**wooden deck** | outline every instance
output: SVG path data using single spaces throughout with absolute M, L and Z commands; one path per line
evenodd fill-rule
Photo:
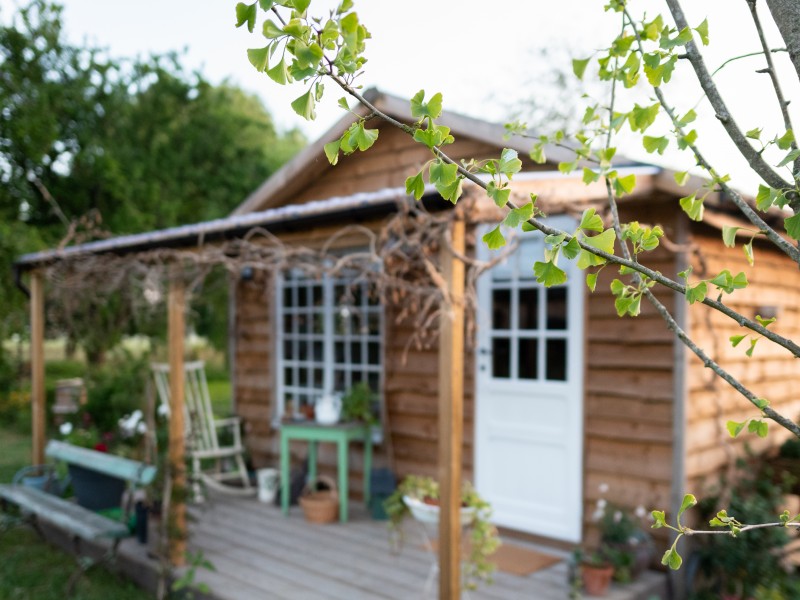
M 386 522 L 373 521 L 358 502 L 351 503 L 351 520 L 346 524 L 315 525 L 305 522 L 300 507 L 292 507 L 288 519 L 274 506 L 261 504 L 252 499 L 242 499 L 215 495 L 208 504 L 191 508 L 189 547 L 194 551 L 201 550 L 215 567 L 215 571 L 200 570 L 196 579 L 210 585 L 213 598 L 220 600 L 277 599 L 306 600 L 413 599 L 437 597 L 437 585 L 434 580 L 431 592 L 426 595 L 423 590 L 435 556 L 423 550 L 422 539 L 414 523 L 408 523 L 403 550 L 399 554 L 390 552 Z M 525 577 L 499 572 L 495 576 L 495 583 L 464 595 L 474 600 L 497 599 L 555 600 L 567 598 L 569 594 L 566 560 Z M 647 573 L 634 584 L 616 587 L 608 598 L 615 600 L 650 600 L 663 597 L 666 578 L 663 574 Z M 567 553 L 549 548 L 534 548 L 566 558 Z

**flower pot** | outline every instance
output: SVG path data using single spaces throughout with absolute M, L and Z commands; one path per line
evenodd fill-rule
M 79 505 L 85 508 L 96 511 L 112 508 L 120 507 L 126 483 L 124 480 L 115 478 L 71 463 L 68 467 L 73 489 Z
M 319 476 L 316 481 L 310 482 L 306 485 L 299 499 L 299 502 L 303 510 L 305 518 L 308 522 L 319 524 L 331 523 L 336 521 L 339 511 L 339 498 L 335 482 L 331 479 L 324 476 Z M 317 490 L 317 482 L 322 482 L 329 488 L 325 490 Z
M 613 566 L 609 565 L 596 565 L 584 563 L 581 566 L 582 580 L 586 593 L 592 596 L 605 596 L 608 591 L 614 571 Z
M 420 522 L 429 523 L 438 523 L 440 508 L 438 504 L 431 504 L 410 496 L 403 496 L 403 501 L 409 509 L 413 517 Z M 466 507 L 462 506 L 460 510 L 460 523 L 463 527 L 469 524 L 474 520 L 477 510 L 473 507 Z

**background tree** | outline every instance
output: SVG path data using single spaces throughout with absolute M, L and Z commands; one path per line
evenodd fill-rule
M 87 240 L 100 235 L 133 233 L 223 217 L 305 143 L 299 131 L 279 132 L 263 104 L 256 97 L 228 83 L 213 86 L 201 74 L 184 71 L 178 55 L 155 56 L 145 60 L 114 60 L 100 49 L 74 46 L 65 39 L 59 5 L 36 0 L 17 12 L 9 25 L 0 28 L 0 107 L 0 220 L 9 236 L 0 236 L 0 245 L 9 258 L 22 252 Z M 130 331 L 132 320 L 129 303 L 122 297 L 95 299 L 85 297 L 82 307 L 69 318 L 62 311 L 53 325 L 70 333 L 97 359 L 121 335 Z M 5 317 L 0 325 L 0 340 L 22 329 L 25 318 L 18 318 L 25 299 L 16 291 L 7 270 L 0 273 L 0 299 Z M 226 319 L 225 297 L 216 293 L 213 306 L 202 308 L 206 330 L 218 333 Z

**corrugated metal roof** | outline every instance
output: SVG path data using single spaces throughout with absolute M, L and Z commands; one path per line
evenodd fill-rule
M 225 218 L 151 232 L 127 235 L 56 249 L 24 254 L 14 264 L 20 269 L 30 269 L 43 264 L 84 255 L 111 253 L 129 253 L 157 247 L 171 247 L 203 244 L 204 242 L 226 237 L 235 237 L 257 227 L 283 226 L 320 218 L 332 218 L 338 214 L 351 215 L 382 207 L 390 208 L 399 201 L 410 199 L 404 188 L 387 188 L 372 192 L 366 192 L 296 205 L 290 205 L 258 212 L 231 216 Z M 426 188 L 426 195 L 436 190 L 429 184 Z

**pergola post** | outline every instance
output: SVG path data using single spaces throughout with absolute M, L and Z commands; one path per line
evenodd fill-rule
M 440 323 L 439 368 L 439 449 L 440 514 L 439 527 L 439 600 L 455 600 L 460 598 L 460 576 L 461 532 L 460 517 L 463 426 L 464 334 L 464 264 L 451 250 L 443 241 L 440 256 L 441 273 L 447 285 L 448 298 L 446 298 Z M 452 228 L 452 251 L 463 254 L 465 250 L 465 222 L 457 217 Z
M 38 271 L 33 271 L 31 275 L 30 288 L 30 309 L 31 329 L 30 350 L 31 372 L 32 442 L 32 464 L 43 464 L 45 459 L 44 453 L 46 429 L 45 424 L 45 397 L 44 336 L 45 322 L 44 299 L 44 275 Z
M 185 458 L 185 434 L 184 411 L 185 392 L 184 355 L 185 321 L 185 284 L 176 269 L 170 281 L 168 301 L 168 354 L 170 369 L 170 397 L 171 401 L 169 427 L 169 465 L 171 476 L 171 496 L 169 500 L 168 529 L 169 546 L 168 550 L 170 562 L 177 567 L 185 563 L 186 541 L 186 506 L 185 501 L 188 493 Z

